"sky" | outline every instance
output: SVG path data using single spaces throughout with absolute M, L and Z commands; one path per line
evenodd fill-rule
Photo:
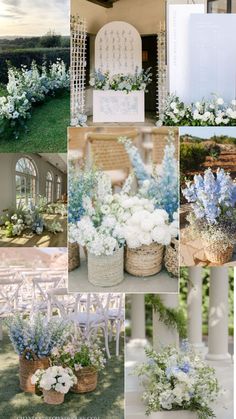
M 188 134 L 202 138 L 209 138 L 215 135 L 222 135 L 231 136 L 236 138 L 236 127 L 181 127 L 180 130 L 180 135 L 183 135 Z
M 69 6 L 70 0 L 0 0 L 0 36 L 38 36 L 46 34 L 50 29 L 61 35 L 69 35 Z

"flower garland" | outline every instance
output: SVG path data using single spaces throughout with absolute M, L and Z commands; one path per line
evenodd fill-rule
M 147 304 L 152 306 L 153 310 L 159 314 L 160 321 L 162 321 L 167 327 L 172 328 L 176 328 L 179 334 L 180 338 L 186 338 L 187 336 L 187 324 L 185 316 L 183 310 L 180 308 L 172 308 L 166 307 L 163 303 L 161 299 L 158 295 L 150 294 L 145 297 L 146 301 Z
M 179 97 L 174 94 L 168 94 L 162 112 L 156 124 L 159 127 L 164 125 L 167 126 L 236 126 L 236 100 L 234 99 L 229 103 L 225 103 L 224 99 L 213 95 L 213 100 L 204 100 L 189 104 L 182 102 Z
M 92 74 L 90 78 L 90 86 L 97 90 L 105 90 L 124 91 L 127 93 L 134 91 L 147 91 L 147 87 L 152 81 L 151 67 L 145 71 L 143 70 L 139 71 L 137 67 L 134 74 L 129 74 L 125 75 L 121 73 L 122 74 L 116 74 L 112 76 L 107 72 L 104 73 L 99 69 Z

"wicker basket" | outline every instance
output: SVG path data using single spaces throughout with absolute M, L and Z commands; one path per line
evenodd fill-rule
M 31 382 L 32 375 L 36 372 L 37 369 L 46 369 L 50 366 L 49 359 L 47 357 L 39 359 L 36 356 L 31 350 L 25 349 L 25 350 L 19 360 L 19 368 L 20 388 L 25 392 L 35 393 L 35 386 Z M 25 355 L 30 352 L 33 359 L 34 360 L 29 360 L 25 359 Z
M 175 239 L 172 239 L 171 243 L 166 248 L 164 259 L 165 266 L 167 270 L 172 276 L 177 277 L 178 277 L 179 273 L 179 240 Z
M 125 270 L 132 275 L 137 276 L 144 277 L 153 275 L 158 273 L 162 269 L 162 265 L 164 250 L 164 246 L 156 243 L 152 243 L 151 245 L 142 245 L 141 247 L 133 249 L 127 247 L 125 254 Z
M 63 403 L 64 401 L 64 394 L 59 392 L 57 392 L 54 390 L 47 390 L 43 389 L 44 402 L 48 404 L 55 405 L 59 405 Z
M 77 393 L 84 393 L 91 392 L 95 390 L 97 386 L 98 373 L 97 372 L 94 368 L 86 367 L 84 367 L 84 368 L 76 372 L 75 373 L 75 374 L 77 378 L 77 384 L 76 384 L 72 387 L 71 391 Z
M 79 246 L 76 242 L 74 243 L 69 243 L 68 246 L 68 266 L 69 272 L 72 271 L 80 266 L 80 257 Z
M 209 242 L 205 241 L 203 241 L 203 245 L 206 258 L 211 262 L 217 264 L 222 265 L 232 260 L 233 250 L 234 246 L 232 244 L 228 244 L 227 248 L 225 249 L 221 242 L 215 243 L 213 244 Z
M 115 251 L 113 255 L 95 256 L 88 252 L 88 280 L 94 285 L 103 287 L 107 286 L 107 287 L 116 285 L 123 281 L 124 277 L 124 248 L 122 247 Z

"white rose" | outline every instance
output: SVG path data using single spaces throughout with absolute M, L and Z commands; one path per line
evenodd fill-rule
M 217 102 L 218 105 L 223 105 L 224 103 L 224 102 L 223 98 L 217 98 L 216 102 Z

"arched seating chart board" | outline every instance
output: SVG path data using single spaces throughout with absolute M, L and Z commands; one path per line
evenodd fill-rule
M 102 73 L 109 72 L 110 77 L 117 74 L 135 74 L 136 69 L 141 72 L 142 66 L 142 47 L 141 36 L 133 26 L 128 23 L 120 21 L 113 21 L 103 26 L 99 31 L 95 40 L 95 70 L 100 70 Z M 123 91 L 105 90 L 93 90 L 93 122 L 144 122 L 144 91 L 134 91 L 127 93 Z
M 99 69 L 103 72 L 109 71 L 111 75 L 122 73 L 125 74 L 134 74 L 137 66 L 140 72 L 142 68 L 142 46 L 140 34 L 138 32 L 133 26 L 125 22 L 115 21 L 107 24 L 101 28 L 96 37 L 95 44 L 95 67 L 97 71 Z

